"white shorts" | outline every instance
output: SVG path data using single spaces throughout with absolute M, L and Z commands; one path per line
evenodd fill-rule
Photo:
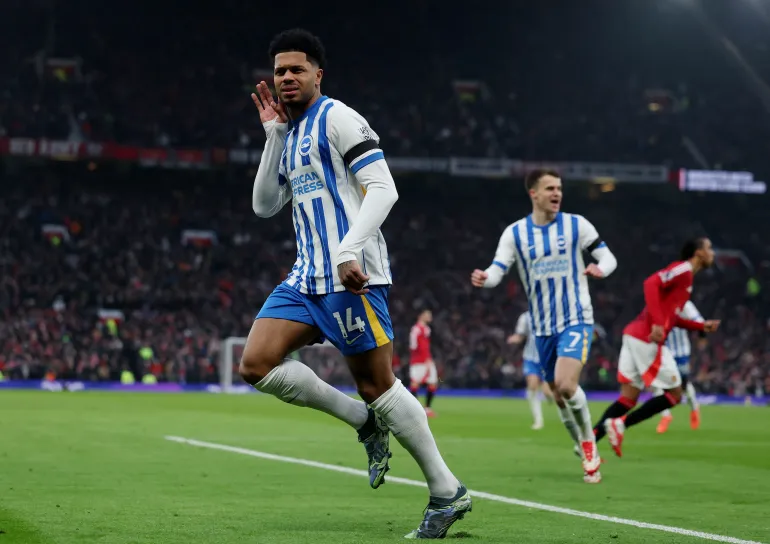
M 438 385 L 438 378 L 436 366 L 434 362 L 431 361 L 423 363 L 414 363 L 410 364 L 410 381 L 412 387 L 418 387 L 423 385 L 434 386 Z
M 624 335 L 618 363 L 618 381 L 622 384 L 630 384 L 641 391 L 648 387 L 653 387 L 665 390 L 675 388 L 681 385 L 681 376 L 672 353 L 666 346 L 660 346 L 654 343 L 645 342 L 629 335 Z

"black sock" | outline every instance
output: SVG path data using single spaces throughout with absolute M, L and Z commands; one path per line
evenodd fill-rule
M 430 408 L 432 402 L 434 397 L 435 393 L 434 391 L 428 390 L 426 393 L 426 407 Z
M 410 389 L 411 393 L 417 398 L 418 398 L 419 390 L 419 388 L 415 388 L 417 389 Z
M 674 406 L 669 395 L 665 394 L 650 399 L 639 408 L 628 415 L 625 421 L 625 425 L 627 428 L 646 420 L 661 412 Z
M 606 435 L 604 425 L 605 420 L 620 417 L 626 414 L 630 410 L 633 405 L 631 402 L 626 399 L 619 399 L 612 403 L 602 415 L 600 419 L 594 427 L 594 432 L 597 442 Z

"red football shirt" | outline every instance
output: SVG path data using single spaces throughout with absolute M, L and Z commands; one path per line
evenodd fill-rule
M 421 364 L 432 360 L 430 345 L 431 328 L 426 325 L 417 322 L 412 328 L 410 334 L 410 364 Z
M 644 283 L 644 296 L 646 306 L 636 319 L 626 326 L 623 333 L 646 342 L 650 341 L 650 336 L 653 325 L 659 325 L 664 328 L 666 337 L 675 326 L 692 330 L 704 330 L 704 323 L 683 319 L 677 315 L 689 299 L 692 291 L 693 277 L 692 264 L 688 261 L 677 261 L 647 278 Z

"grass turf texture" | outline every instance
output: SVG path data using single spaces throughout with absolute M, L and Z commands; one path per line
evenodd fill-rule
M 0 392 L 0 544 L 127 543 L 373 543 L 398 541 L 419 523 L 428 496 L 425 489 L 391 483 L 374 492 L 361 477 L 168 442 L 162 437 L 173 435 L 361 469 L 366 467 L 365 453 L 353 430 L 324 414 L 293 407 L 261 395 L 242 396 L 19 392 Z M 430 422 L 448 464 L 470 489 L 585 511 L 770 543 L 770 457 L 770 428 L 766 408 L 704 407 L 701 430 L 691 432 L 686 407 L 679 407 L 668 434 L 656 435 L 653 420 L 628 431 L 623 459 L 615 458 L 606 442 L 599 449 L 607 461 L 601 469 L 605 480 L 599 486 L 583 484 L 580 464 L 553 407 L 546 405 L 546 429 L 535 433 L 528 428 L 531 423 L 526 402 L 507 400 L 437 398 L 438 417 Z M 449 536 L 465 542 L 570 543 L 696 543 L 701 539 L 476 499 L 473 512 L 454 526 Z M 420 480 L 420 471 L 394 439 L 391 475 Z M 595 419 L 605 407 L 594 403 L 592 409 Z

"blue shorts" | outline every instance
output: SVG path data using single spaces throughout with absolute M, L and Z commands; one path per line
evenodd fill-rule
M 686 377 L 690 374 L 690 356 L 684 356 L 682 357 L 675 357 L 676 363 L 681 376 Z
M 537 362 L 530 360 L 525 359 L 523 363 L 523 372 L 525 376 L 534 375 L 543 380 L 543 372 L 541 364 Z
M 266 318 L 281 319 L 303 323 L 319 328 L 322 333 L 317 342 L 323 342 L 326 338 L 345 355 L 356 355 L 387 344 L 394 338 L 388 307 L 389 286 L 369 286 L 369 293 L 362 296 L 353 294 L 348 291 L 338 292 L 322 295 L 307 295 L 285 284 L 282 284 L 275 288 L 265 302 L 255 319 Z
M 567 357 L 577 359 L 584 365 L 588 358 L 593 337 L 593 325 L 585 324 L 569 327 L 562 332 L 551 336 L 536 336 L 536 344 L 542 368 L 544 380 L 550 383 L 554 381 L 555 369 L 556 362 L 558 357 Z

